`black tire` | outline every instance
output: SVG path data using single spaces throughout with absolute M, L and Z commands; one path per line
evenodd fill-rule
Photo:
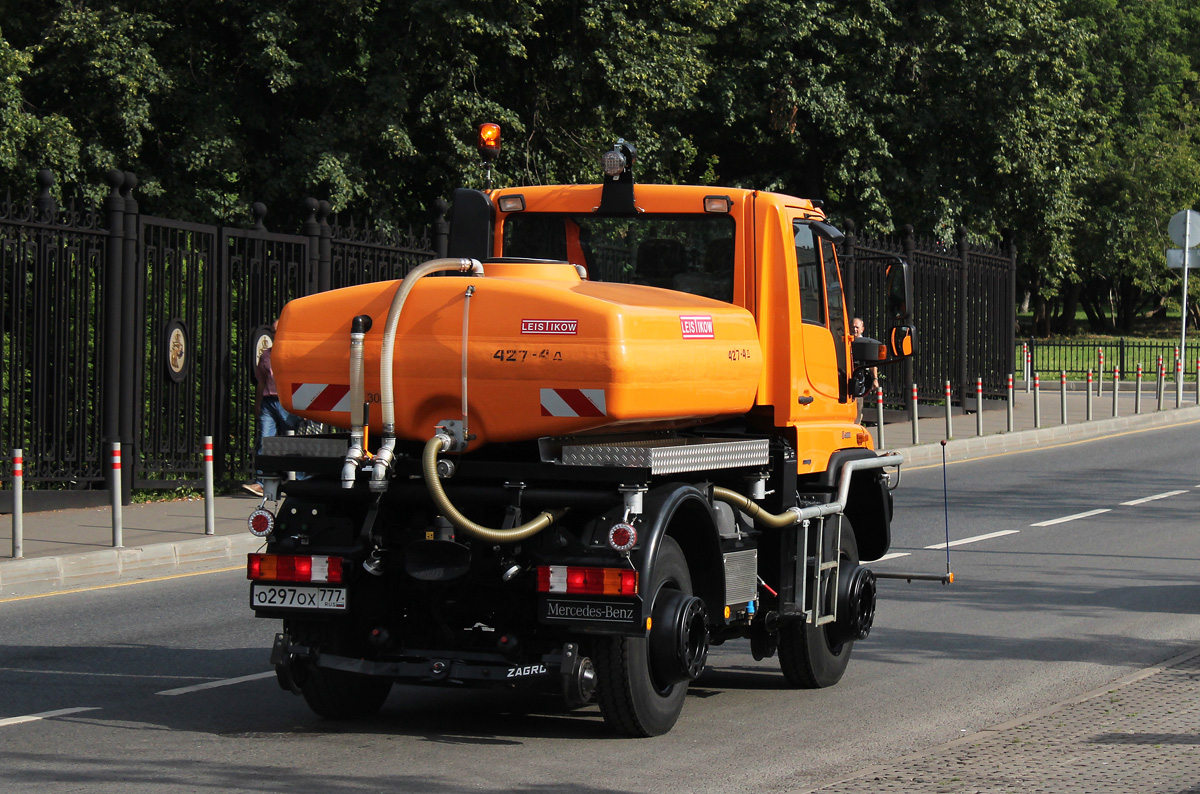
M 351 719 L 371 716 L 378 712 L 387 698 L 392 686 L 392 680 L 372 677 L 336 670 L 325 669 L 308 666 L 299 685 L 303 696 L 309 706 L 316 714 L 329 719 Z
M 833 686 L 841 680 L 849 662 L 853 643 L 837 640 L 833 622 L 816 628 L 803 620 L 793 620 L 781 624 L 778 649 L 781 669 L 788 683 L 795 687 L 811 689 Z M 844 570 L 853 570 L 859 563 L 857 545 L 850 522 L 842 517 L 840 563 Z M 832 605 L 835 582 L 829 580 L 822 595 L 825 612 Z
M 663 685 L 657 683 L 650 667 L 648 641 L 645 637 L 615 637 L 598 639 L 593 660 L 597 673 L 597 700 L 606 723 L 618 733 L 632 737 L 646 737 L 664 734 L 674 726 L 682 710 L 688 686 L 687 681 Z M 674 539 L 663 536 L 650 578 L 650 586 L 644 591 L 647 603 L 652 609 L 655 600 L 663 590 L 675 590 L 689 596 L 693 593 L 689 570 L 682 552 Z

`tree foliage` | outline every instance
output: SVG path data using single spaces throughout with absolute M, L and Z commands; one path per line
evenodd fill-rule
M 391 223 L 424 221 L 434 199 L 483 180 L 472 140 L 477 123 L 491 119 L 504 125 L 505 149 L 495 168 L 497 184 L 594 181 L 598 156 L 620 135 L 639 145 L 639 179 L 751 186 L 825 198 L 836 213 L 881 233 L 907 222 L 948 239 L 959 224 L 988 239 L 1012 229 L 1022 255 L 1024 279 L 1049 322 L 1049 297 L 1059 296 L 1064 317 L 1078 299 L 1100 324 L 1122 324 L 1169 293 L 1173 278 L 1161 265 L 1166 218 L 1200 198 L 1196 119 L 1199 12 L 1186 0 L 974 0 L 953 4 L 913 0 L 429 0 L 331 0 L 318 4 L 286 0 L 52 0 L 15 9 L 0 24 L 0 182 L 19 192 L 48 164 L 64 182 L 95 187 L 108 167 L 135 171 L 144 211 L 209 222 L 245 222 L 251 201 L 266 202 L 272 227 L 295 228 L 305 196 L 327 197 L 339 212 Z

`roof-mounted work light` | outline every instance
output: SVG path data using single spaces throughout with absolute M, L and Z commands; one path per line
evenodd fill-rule
M 637 212 L 634 201 L 632 168 L 636 161 L 636 147 L 623 139 L 618 139 L 613 149 L 602 156 L 602 166 L 605 176 L 603 183 L 601 202 L 597 212 L 603 215 L 633 215 Z

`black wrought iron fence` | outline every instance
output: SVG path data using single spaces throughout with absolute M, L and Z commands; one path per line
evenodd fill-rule
M 251 476 L 255 433 L 252 336 L 274 318 L 287 300 L 331 287 L 399 277 L 446 247 L 445 203 L 433 229 L 386 236 L 336 224 L 326 203 L 308 199 L 309 217 L 300 235 L 271 233 L 262 225 L 267 208 L 255 205 L 253 229 L 219 227 L 141 215 L 134 195 L 136 176 L 113 169 L 107 176 L 110 191 L 101 209 L 76 205 L 60 208 L 51 196 L 52 173 L 39 173 L 39 196 L 28 205 L 8 199 L 0 205 L 0 330 L 0 477 L 10 475 L 9 449 L 25 450 L 25 483 L 72 489 L 96 488 L 106 480 L 101 462 L 110 443 L 121 443 L 126 502 L 131 488 L 199 486 L 203 475 L 202 437 L 213 436 L 215 472 L 220 481 L 230 482 Z
M 1139 365 L 1145 378 L 1155 379 L 1161 370 L 1166 378 L 1174 380 L 1177 364 L 1184 378 L 1194 379 L 1200 368 L 1200 342 L 1187 344 L 1181 355 L 1179 340 L 1152 340 L 1119 338 L 1101 342 L 1093 341 L 1046 340 L 1030 339 L 1016 343 L 1014 354 L 1016 365 L 1015 373 L 1019 377 L 1030 376 L 1036 372 L 1040 377 L 1057 379 L 1065 372 L 1069 380 L 1084 380 L 1090 370 L 1094 378 L 1112 379 L 1115 370 L 1119 378 L 1124 381 L 1135 380 Z
M 1007 389 L 1007 375 L 1013 371 L 1015 338 L 1016 250 L 1010 242 L 1001 248 L 970 243 L 966 229 L 959 227 L 957 240 L 950 242 L 917 238 L 909 225 L 900 238 L 856 236 L 854 222 L 846 221 L 847 237 L 838 250 L 847 282 L 847 294 L 854 297 L 850 311 L 863 318 L 868 336 L 884 334 L 889 323 L 883 305 L 885 271 L 889 260 L 901 256 L 912 265 L 914 294 L 913 319 L 917 328 L 917 351 L 909 362 L 886 371 L 883 386 L 888 404 L 908 404 L 915 383 L 919 399 L 942 400 L 945 381 L 950 380 L 956 401 L 974 398 L 976 378 L 982 378 L 985 396 L 1003 396 Z

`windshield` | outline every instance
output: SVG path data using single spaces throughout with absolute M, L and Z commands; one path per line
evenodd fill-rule
M 676 290 L 728 302 L 733 301 L 733 285 L 735 222 L 724 214 L 683 215 L 643 214 L 633 217 L 605 217 L 586 215 L 520 213 L 507 216 L 504 228 L 504 256 L 510 257 L 564 260 L 586 266 L 590 280 L 642 284 Z

